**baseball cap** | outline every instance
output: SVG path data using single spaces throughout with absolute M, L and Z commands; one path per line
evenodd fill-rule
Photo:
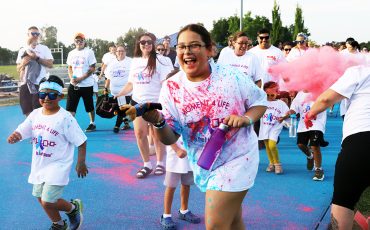
M 85 35 L 84 34 L 79 32 L 80 33 L 76 33 L 74 37 L 75 38 L 79 37 L 83 39 L 85 39 Z

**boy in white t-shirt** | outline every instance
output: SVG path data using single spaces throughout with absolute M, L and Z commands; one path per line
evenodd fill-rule
M 278 150 L 277 145 L 278 138 L 283 128 L 282 119 L 281 119 L 289 110 L 288 106 L 282 101 L 276 99 L 278 94 L 279 86 L 276 82 L 270 81 L 264 84 L 263 88 L 267 95 L 267 102 L 268 100 L 267 108 L 261 120 L 259 132 L 259 140 L 263 140 L 266 147 L 266 152 L 268 157 L 269 163 L 268 167 L 266 169 L 267 172 L 275 172 L 275 174 L 283 174 L 283 169 L 279 158 L 279 154 Z
M 192 223 L 197 224 L 201 222 L 200 218 L 192 213 L 188 208 L 188 203 L 190 192 L 190 185 L 194 185 L 194 180 L 193 173 L 187 158 L 187 153 L 183 146 L 183 142 L 181 136 L 176 143 L 166 147 L 167 152 L 166 161 L 166 172 L 164 184 L 166 187 L 164 198 L 164 212 L 160 219 L 161 224 L 163 229 L 176 229 L 176 223 L 172 221 L 171 209 L 174 193 L 179 181 L 181 181 L 181 191 L 180 195 L 181 199 L 181 207 L 178 213 L 178 218 L 186 221 Z
M 81 200 L 75 198 L 71 203 L 61 198 L 64 188 L 68 184 L 70 171 L 73 163 L 74 147 L 78 145 L 78 158 L 76 168 L 77 175 L 82 178 L 86 176 L 88 172 L 85 162 L 86 154 L 86 142 L 87 138 L 79 126 L 75 118 L 68 112 L 59 106 L 59 102 L 64 96 L 62 93 L 63 85 L 63 81 L 56 76 L 52 75 L 47 79 L 45 78 L 41 80 L 38 94 L 40 103 L 42 107 L 33 111 L 24 122 L 20 124 L 14 132 L 7 139 L 8 143 L 13 144 L 17 142 L 28 138 L 32 138 L 33 148 L 31 171 L 28 182 L 34 185 L 32 194 L 36 197 L 52 222 L 51 229 L 70 229 L 74 230 L 79 228 L 83 222 L 82 209 L 83 209 Z M 60 217 L 60 211 L 64 211 L 67 215 L 70 221 L 70 226 Z
M 316 181 L 322 181 L 324 178 L 324 171 L 321 166 L 322 162 L 322 156 L 320 146 L 325 147 L 329 144 L 324 139 L 325 128 L 327 116 L 326 111 L 322 112 L 318 114 L 317 119 L 313 121 L 313 126 L 309 128 L 306 128 L 303 119 L 310 110 L 314 102 L 311 97 L 310 93 L 304 91 L 300 91 L 293 100 L 291 105 L 290 110 L 284 117 L 285 119 L 292 114 L 296 113 L 300 115 L 300 120 L 298 124 L 297 133 L 297 144 L 299 148 L 307 157 L 307 169 L 311 171 L 315 165 L 315 173 L 312 179 Z

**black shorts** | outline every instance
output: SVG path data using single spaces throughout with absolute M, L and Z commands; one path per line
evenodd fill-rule
M 301 132 L 297 133 L 297 144 L 302 144 L 308 146 L 320 146 L 321 143 L 324 143 L 323 132 L 316 130 L 310 130 L 312 131 Z
M 368 142 L 370 139 L 370 131 L 367 131 L 351 135 L 345 138 L 342 144 L 341 152 L 339 154 L 336 162 L 334 180 L 334 189 L 332 203 L 353 210 L 355 205 L 363 192 L 370 184 L 370 169 L 369 165 L 370 161 L 370 152 Z
M 94 111 L 93 94 L 94 94 L 93 90 L 93 86 L 89 87 L 81 87 L 77 90 L 75 90 L 73 85 L 71 83 L 68 88 L 68 94 L 67 101 L 66 110 L 72 112 L 76 112 L 79 102 L 80 98 L 82 97 L 84 103 L 85 109 L 86 112 L 90 112 Z
M 25 85 L 21 85 L 19 89 L 19 98 L 20 104 L 23 114 L 27 115 L 28 114 L 32 112 L 33 110 L 41 107 L 41 105 L 39 102 L 38 94 L 31 94 L 28 88 L 27 84 L 23 84 Z M 35 85 L 37 90 L 38 90 L 39 86 L 37 85 Z

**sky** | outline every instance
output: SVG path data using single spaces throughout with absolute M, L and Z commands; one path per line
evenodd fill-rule
M 190 23 L 203 23 L 208 30 L 212 29 L 214 21 L 234 15 L 240 15 L 241 0 L 188 0 L 184 1 L 172 0 L 73 0 L 11 0 L 1 3 L 0 26 L 1 30 L 0 41 L 0 47 L 12 50 L 17 50 L 25 44 L 27 30 L 30 26 L 34 25 L 40 28 L 46 26 L 55 26 L 58 30 L 58 40 L 69 46 L 73 41 L 73 36 L 77 31 L 85 34 L 87 38 L 98 38 L 115 42 L 118 37 L 123 35 L 131 28 L 137 28 L 141 27 L 153 33 L 159 38 L 177 32 L 179 28 Z M 305 26 L 311 33 L 310 39 L 316 41 L 319 45 L 331 41 L 343 41 L 348 37 L 353 37 L 360 42 L 370 41 L 370 31 L 369 27 L 370 15 L 370 0 L 276 0 L 280 7 L 281 19 L 284 26 L 294 24 L 295 12 L 297 4 L 302 8 Z M 257 15 L 269 18 L 271 23 L 271 16 L 274 0 L 243 0 L 243 12 L 251 11 L 253 17 Z

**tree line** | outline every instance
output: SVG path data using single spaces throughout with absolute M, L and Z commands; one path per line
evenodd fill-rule
M 295 11 L 295 20 L 294 24 L 287 26 L 283 26 L 280 16 L 280 7 L 275 0 L 272 12 L 272 23 L 266 16 L 257 16 L 253 17 L 250 11 L 243 15 L 242 24 L 242 31 L 246 33 L 256 44 L 257 31 L 262 28 L 266 28 L 270 30 L 271 43 L 276 45 L 280 42 L 293 41 L 299 32 L 303 32 L 309 36 L 310 34 L 309 29 L 305 27 L 302 8 L 297 4 Z M 113 43 L 123 45 L 127 47 L 127 56 L 133 56 L 135 39 L 140 34 L 148 31 L 140 27 L 138 28 L 131 28 L 124 34 L 116 39 L 116 41 L 109 41 L 97 38 L 88 38 L 86 41 L 88 46 L 93 50 L 98 61 L 99 62 L 104 54 L 108 51 L 109 46 Z M 221 18 L 213 22 L 213 27 L 210 32 L 213 39 L 219 46 L 226 46 L 228 37 L 240 29 L 240 16 L 234 15 L 227 18 Z M 57 40 L 57 35 L 58 29 L 54 26 L 45 26 L 40 28 L 42 36 L 41 41 L 42 43 L 50 48 L 58 48 L 63 47 L 64 64 L 69 52 L 75 48 L 73 43 L 68 46 Z M 17 53 L 17 51 L 12 51 L 8 49 L 0 47 L 0 65 L 6 65 L 15 64 Z M 53 53 L 56 65 L 61 63 L 61 53 Z M 366 43 L 361 41 L 360 46 L 370 48 L 370 40 Z M 339 42 L 332 41 L 331 44 Z

